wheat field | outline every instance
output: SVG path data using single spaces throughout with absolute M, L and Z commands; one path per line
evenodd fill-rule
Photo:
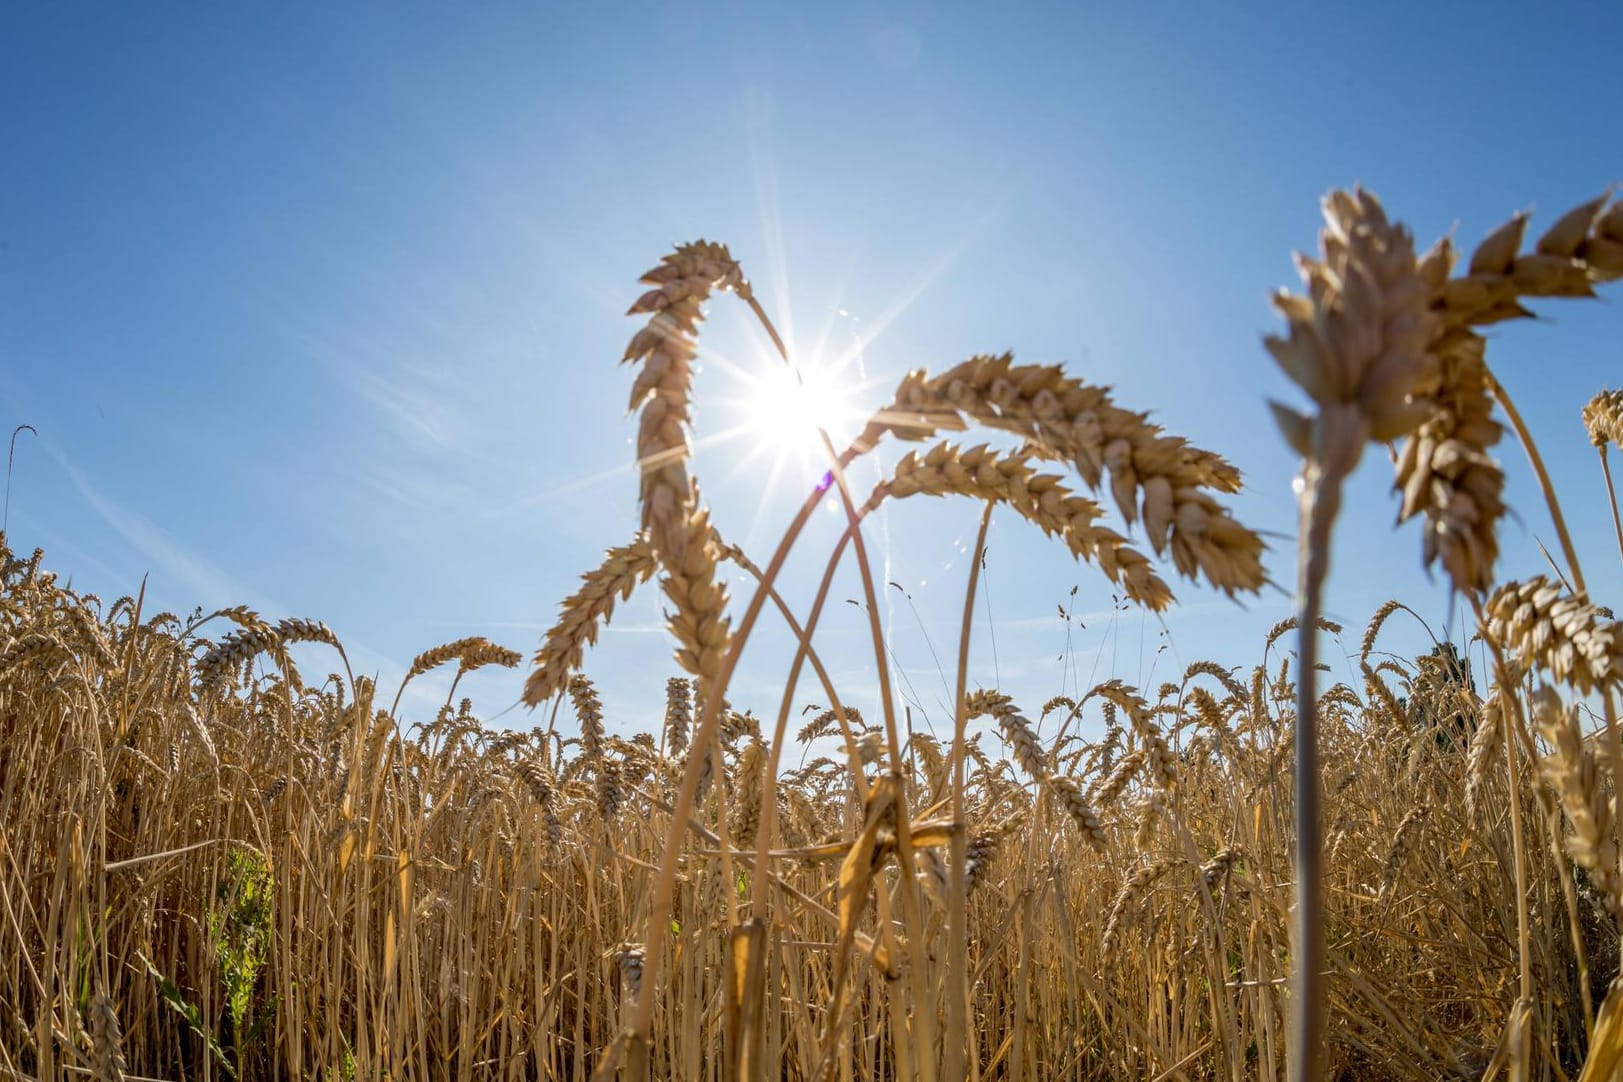
M 1299 259 L 1305 292 L 1275 298 L 1286 328 L 1266 345 L 1309 404 L 1273 406 L 1285 442 L 1302 459 L 1298 610 L 1243 657 L 1205 660 L 1155 688 L 1106 679 L 1080 697 L 1028 704 L 966 680 L 977 573 L 971 569 L 956 657 L 956 720 L 950 741 L 912 732 L 894 708 L 881 627 L 871 616 L 879 710 L 864 718 L 823 666 L 814 639 L 835 567 L 854 562 L 875 612 L 862 520 L 885 502 L 934 495 L 980 508 L 980 547 L 993 511 L 1026 519 L 1148 611 L 1166 610 L 1180 577 L 1244 599 L 1268 582 L 1262 539 L 1227 509 L 1240 472 L 1065 369 L 990 355 L 907 376 L 847 448 L 827 444 L 830 472 L 770 553 L 745 553 L 716 530 L 690 466 L 694 363 L 705 303 L 731 292 L 778 338 L 732 252 L 704 240 L 677 249 L 646 275 L 631 343 L 642 527 L 585 574 L 521 676 L 533 729 L 490 729 L 452 694 L 431 722 L 406 720 L 399 691 L 353 675 L 339 636 L 317 620 L 268 621 L 244 606 L 184 617 L 72 590 L 38 552 L 0 555 L 0 1077 L 24 1079 L 1046 1079 L 1612 1079 L 1623 1061 L 1623 861 L 1614 783 L 1623 634 L 1585 590 L 1579 547 L 1563 526 L 1551 565 L 1506 574 L 1497 561 L 1504 476 L 1492 453 L 1507 428 L 1532 459 L 1558 525 L 1560 503 L 1515 407 L 1491 373 L 1484 327 L 1529 315 L 1533 298 L 1585 298 L 1623 273 L 1623 204 L 1603 195 L 1531 235 L 1519 215 L 1461 258 L 1447 239 L 1424 251 L 1367 191 L 1327 196 L 1318 254 Z M 1390 446 L 1403 518 L 1421 521 L 1424 560 L 1450 579 L 1477 634 L 1409 657 L 1386 649 L 1382 635 L 1420 617 L 1396 599 L 1350 629 L 1322 617 L 1322 588 L 1343 485 L 1371 443 Z M 675 648 L 662 725 L 625 739 L 606 726 L 587 652 L 618 605 L 658 579 Z M 795 612 L 775 587 L 809 514 L 833 492 L 850 522 L 811 607 Z M 777 702 L 730 702 L 728 684 L 758 622 L 786 624 L 801 645 Z M 478 636 L 425 650 L 408 675 L 524 665 L 521 654 Z M 1581 414 L 1603 466 L 1623 437 L 1623 394 L 1602 390 Z M 851 489 L 848 467 L 881 447 L 901 452 L 872 492 Z M 1334 682 L 1318 659 L 1333 641 L 1360 678 Z M 747 598 L 728 596 L 731 568 L 755 584 Z M 1610 559 L 1608 537 L 1582 555 Z

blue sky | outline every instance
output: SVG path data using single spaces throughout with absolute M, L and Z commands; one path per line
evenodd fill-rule
M 622 353 L 637 276 L 675 243 L 701 236 L 728 242 L 801 355 L 858 353 L 874 407 L 903 371 L 1011 348 L 1022 361 L 1061 362 L 1246 470 L 1248 488 L 1233 504 L 1243 521 L 1274 534 L 1271 573 L 1293 583 L 1293 461 L 1267 420 L 1265 397 L 1295 398 L 1260 346 L 1272 288 L 1296 284 L 1289 253 L 1315 246 L 1320 195 L 1362 181 L 1414 229 L 1421 248 L 1451 228 L 1467 246 L 1517 209 L 1534 208 L 1536 227 L 1623 177 L 1615 75 L 1594 42 L 1617 26 L 1612 4 L 1476 5 L 1464 20 L 1447 5 L 877 5 L 594 5 L 172 7 L 10 6 L 0 22 L 0 425 L 25 424 L 9 501 L 12 543 L 110 600 L 149 576 L 152 603 L 180 611 L 240 602 L 328 621 L 386 686 L 418 650 L 471 633 L 529 652 L 580 573 L 635 530 L 635 489 Z M 1112 611 L 1108 583 L 1005 515 L 994 526 L 973 674 L 1030 702 L 1110 674 L 1153 685 L 1198 657 L 1249 666 L 1290 599 L 1276 591 L 1239 608 L 1185 583 L 1165 625 Z M 1577 413 L 1618 371 L 1616 304 L 1540 304 L 1547 321 L 1499 330 L 1489 359 L 1524 411 L 1554 469 L 1598 600 L 1617 604 L 1619 568 L 1597 466 Z M 954 651 L 974 506 L 900 506 L 875 521 L 870 543 L 883 563 L 894 654 L 920 718 L 939 724 Z M 801 492 L 789 470 L 769 487 L 756 440 L 739 434 L 738 371 L 773 365 L 740 305 L 720 298 L 705 329 L 698 468 L 723 529 L 764 558 Z M 1351 491 L 1336 550 L 1329 609 L 1358 629 L 1381 600 L 1401 596 L 1442 628 L 1448 595 L 1420 572 L 1417 530 L 1394 531 L 1388 467 L 1374 448 Z M 617 728 L 657 725 L 669 650 L 652 588 L 629 605 L 589 662 Z M 1543 571 L 1535 539 L 1554 540 L 1518 447 L 1503 444 L 1516 518 L 1503 529 L 1505 577 Z M 837 604 L 824 647 L 856 703 L 872 703 L 873 674 L 856 609 Z M 783 643 L 768 629 L 734 691 L 735 702 L 773 710 Z M 485 717 L 515 701 L 523 672 L 468 682 Z M 789 586 L 803 591 L 834 531 L 832 518 L 812 530 Z M 445 685 L 427 680 L 407 710 L 421 715 Z M 1057 605 L 1072 605 L 1087 627 L 1064 627 Z

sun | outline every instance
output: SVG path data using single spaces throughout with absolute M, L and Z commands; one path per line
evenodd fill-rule
M 859 414 L 848 387 L 835 372 L 826 367 L 774 365 L 749 378 L 746 393 L 742 396 L 743 422 L 757 447 L 770 458 L 818 461 L 827 459 L 820 431 L 827 431 L 838 447 Z

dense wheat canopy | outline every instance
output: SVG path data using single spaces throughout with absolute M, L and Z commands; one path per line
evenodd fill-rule
M 163 1078 L 208 1059 L 248 1077 L 292 1077 L 372 1064 L 391 1076 L 496 1075 L 495 1063 L 522 1064 L 527 1076 L 566 1077 L 594 1065 L 638 986 L 641 948 L 622 946 L 639 921 L 685 749 L 667 734 L 595 737 L 589 682 L 572 686 L 587 738 L 578 745 L 556 728 L 498 733 L 455 705 L 408 729 L 377 707 L 371 687 L 297 673 L 286 661 L 232 671 L 200 696 L 196 664 L 253 617 L 233 612 L 195 628 L 67 590 L 39 561 L 8 556 L 4 582 L 0 809 L 9 825 L 3 895 L 19 922 L 0 942 L 6 1066 L 34 1077 L 121 1057 L 129 1073 Z M 1200 666 L 1160 694 L 1107 684 L 1073 712 L 1078 718 L 1119 719 L 1098 741 L 1061 728 L 1070 706 L 1047 714 L 984 695 L 1004 734 L 971 745 L 965 795 L 967 934 L 975 980 L 973 1055 L 990 1075 L 1009 1073 L 1015 1051 L 1036 1074 L 1150 1078 L 1181 1062 L 1215 1072 L 1227 1056 L 1268 1078 L 1281 1070 L 1283 944 L 1291 891 L 1287 836 L 1290 673 Z M 1516 968 L 1503 773 L 1477 781 L 1476 814 L 1465 815 L 1469 747 L 1489 704 L 1468 664 L 1421 656 L 1373 676 L 1403 707 L 1391 715 L 1369 689 L 1336 685 L 1322 694 L 1330 761 L 1331 928 L 1336 948 L 1334 1064 L 1360 1078 L 1470 1076 L 1492 1055 Z M 829 896 L 863 816 L 846 767 L 817 759 L 787 772 L 777 790 L 770 1008 L 760 1018 L 766 1056 L 806 1078 L 823 1044 L 839 924 Z M 656 1077 L 702 1077 L 722 1061 L 725 1021 L 704 1007 L 722 979 L 728 890 L 714 854 L 724 834 L 746 868 L 759 806 L 760 740 L 743 716 L 724 725 L 676 904 L 653 1036 Z M 1530 848 L 1534 906 L 1549 919 L 1530 946 L 1543 990 L 1538 1021 L 1551 1052 L 1569 1063 L 1584 1047 L 1584 989 L 1601 993 L 1617 957 L 1602 878 L 1569 880 L 1547 846 Z M 887 1016 L 912 1004 L 883 974 L 883 931 L 857 914 L 848 1028 L 882 1035 L 839 1045 L 860 1077 L 891 1077 L 896 1049 Z M 925 809 L 951 788 L 943 750 L 915 736 L 898 792 Z M 950 873 L 946 849 L 917 848 L 924 937 L 939 942 Z M 877 869 L 884 891 L 902 890 L 893 856 Z M 685 684 L 671 685 L 673 718 L 682 716 Z

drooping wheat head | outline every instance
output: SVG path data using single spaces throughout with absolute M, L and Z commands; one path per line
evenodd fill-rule
M 910 451 L 895 467 L 890 478 L 877 484 L 865 505 L 870 511 L 887 498 L 904 498 L 915 495 L 959 495 L 1000 503 L 1010 507 L 1051 536 L 1059 537 L 1075 557 L 1095 562 L 1111 581 L 1120 584 L 1129 598 L 1156 612 L 1165 609 L 1173 599 L 1167 585 L 1153 570 L 1148 559 L 1131 547 L 1119 533 L 1095 524 L 1102 511 L 1095 502 L 1070 493 L 1057 475 L 1035 473 L 1028 454 L 1000 454 L 983 445 L 965 449 L 943 441 L 922 455 Z
M 1143 415 L 1116 407 L 1108 391 L 1068 376 L 1057 366 L 1014 365 L 1011 355 L 974 357 L 933 377 L 920 369 L 905 376 L 890 404 L 874 415 L 856 445 L 870 448 L 887 432 L 901 439 L 922 439 L 939 430 L 958 431 L 974 423 L 1022 436 L 1038 456 L 1070 463 L 1093 489 L 1107 481 L 1123 518 L 1130 526 L 1141 519 L 1154 551 L 1170 551 L 1176 568 L 1187 578 L 1201 577 L 1230 595 L 1258 590 L 1266 579 L 1259 559 L 1264 545 L 1259 536 L 1239 523 L 1211 494 L 1238 491 L 1239 473 L 1222 458 L 1164 434 Z
M 640 533 L 630 544 L 609 549 L 602 564 L 596 569 L 583 575 L 583 586 L 563 603 L 559 619 L 547 632 L 533 660 L 535 668 L 525 683 L 523 698 L 528 705 L 534 706 L 546 701 L 564 689 L 570 676 L 580 665 L 586 648 L 595 643 L 599 630 L 612 616 L 617 601 L 626 601 L 636 587 L 651 578 L 658 567 L 652 542 L 646 533 Z

